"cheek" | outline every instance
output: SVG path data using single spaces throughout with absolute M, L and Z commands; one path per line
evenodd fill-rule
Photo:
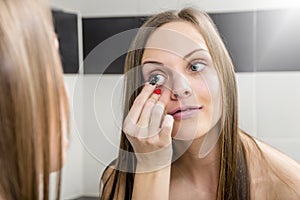
M 201 77 L 201 78 L 199 77 L 199 84 L 198 82 L 199 87 L 197 87 L 197 92 L 201 94 L 202 93 L 207 99 L 209 98 L 213 105 L 216 102 L 220 103 L 219 102 L 221 94 L 220 86 L 218 77 L 216 72 L 212 69 L 211 69 L 209 70 L 208 70 L 204 73 L 200 75 Z
M 192 84 L 197 86 L 193 88 L 194 90 L 194 94 L 198 95 L 197 96 L 198 103 L 202 104 L 205 108 L 205 112 L 209 115 L 211 119 L 213 124 L 220 118 L 221 114 L 222 103 L 221 100 L 221 91 L 219 82 L 218 78 L 216 74 L 214 75 L 210 74 L 210 76 L 202 76 L 198 78 L 197 83 L 195 79 L 195 82 Z
M 220 81 L 216 80 L 211 83 L 211 84 L 207 86 L 207 89 L 209 93 L 209 111 L 211 116 L 212 124 L 213 125 L 215 125 L 220 118 L 221 116 L 222 107 L 221 96 L 221 91 L 220 87 L 219 82 Z
M 201 78 L 200 80 L 193 80 L 195 81 L 191 82 L 191 85 L 193 85 L 192 90 L 193 90 L 193 94 L 198 103 L 203 106 L 208 106 L 212 100 L 212 91 L 210 87 L 209 86 L 206 81 Z

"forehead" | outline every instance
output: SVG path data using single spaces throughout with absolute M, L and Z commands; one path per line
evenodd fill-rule
M 157 49 L 173 53 L 179 56 L 184 56 L 196 49 L 201 49 L 208 50 L 206 43 L 203 37 L 200 32 L 196 29 L 194 25 L 188 22 L 179 21 L 177 22 L 173 22 L 167 23 L 157 29 L 152 33 L 147 42 L 145 46 L 145 54 L 147 49 Z

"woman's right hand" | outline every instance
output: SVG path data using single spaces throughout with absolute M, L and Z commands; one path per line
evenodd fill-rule
M 172 116 L 165 114 L 165 107 L 163 97 L 160 95 L 152 93 L 156 87 L 148 83 L 146 83 L 140 94 L 136 98 L 130 110 L 123 123 L 123 131 L 133 147 L 137 160 L 137 168 L 136 172 L 146 172 L 155 171 L 171 164 L 172 156 L 172 141 L 171 134 L 174 120 Z

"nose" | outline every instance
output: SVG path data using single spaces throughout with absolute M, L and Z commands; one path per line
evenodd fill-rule
M 191 95 L 191 92 L 187 90 L 178 90 L 174 92 L 173 93 L 172 95 L 174 99 L 176 99 L 188 97 Z
M 171 98 L 174 99 L 178 99 L 190 97 L 192 93 L 192 90 L 189 84 L 185 79 L 184 77 L 180 76 L 176 76 L 173 81 L 172 94 Z

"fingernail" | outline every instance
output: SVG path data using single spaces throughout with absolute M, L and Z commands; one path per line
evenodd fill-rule
M 161 89 L 157 88 L 152 92 L 155 94 L 160 95 L 161 93 Z

